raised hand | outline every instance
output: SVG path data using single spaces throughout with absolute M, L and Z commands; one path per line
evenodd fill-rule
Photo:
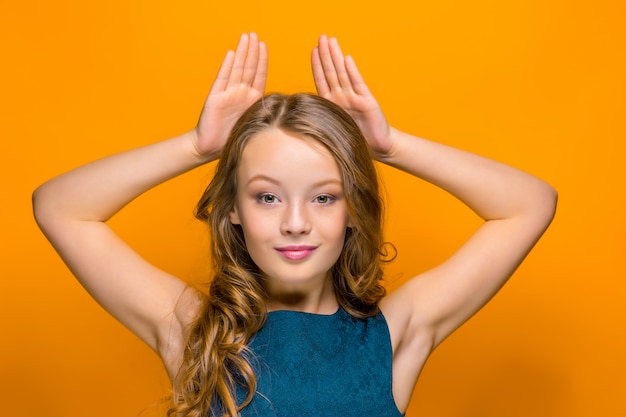
M 267 72 L 267 50 L 265 44 L 259 41 L 256 33 L 242 34 L 236 51 L 229 51 L 224 59 L 204 105 L 199 121 L 195 129 L 195 147 L 199 156 L 212 159 L 218 157 L 235 122 L 248 107 L 264 95 Z
M 327 38 L 324 34 L 319 39 L 318 46 L 313 49 L 312 56 L 312 69 L 315 83 L 318 94 L 340 106 L 350 114 L 359 126 L 369 144 L 371 149 L 376 157 L 384 157 L 392 153 L 393 145 L 390 136 L 390 128 L 380 107 L 366 85 L 351 56 L 344 56 L 336 38 Z

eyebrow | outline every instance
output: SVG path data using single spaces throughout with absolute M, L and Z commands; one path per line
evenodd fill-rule
M 269 176 L 261 174 L 257 174 L 251 178 L 247 181 L 246 185 L 250 185 L 252 183 L 258 181 L 264 181 L 272 183 L 279 186 L 282 184 L 277 180 Z M 324 179 L 313 184 L 313 187 L 317 187 L 326 185 L 331 184 L 335 184 L 343 186 L 343 181 L 332 178 L 327 178 L 329 179 Z

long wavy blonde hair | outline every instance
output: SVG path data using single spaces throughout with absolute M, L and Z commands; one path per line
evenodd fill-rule
M 250 364 L 251 354 L 247 347 L 250 338 L 263 326 L 266 316 L 266 294 L 261 283 L 261 272 L 248 254 L 241 226 L 231 224 L 229 215 L 234 206 L 237 190 L 236 174 L 241 154 L 248 141 L 256 134 L 271 127 L 318 141 L 330 151 L 340 168 L 351 226 L 347 231 L 343 250 L 331 271 L 338 303 L 354 317 L 365 318 L 378 313 L 378 303 L 386 292 L 380 283 L 384 259 L 382 232 L 383 205 L 380 194 L 377 175 L 367 143 L 355 122 L 345 111 L 333 103 L 316 95 L 306 94 L 285 95 L 272 93 L 252 105 L 238 120 L 222 153 L 213 178 L 198 203 L 195 216 L 208 224 L 211 234 L 211 248 L 215 274 L 209 286 L 209 294 L 199 316 L 189 332 L 182 365 L 173 387 L 174 404 L 167 416 L 186 417 L 226 416 L 233 417 L 252 400 L 256 387 L 255 374 Z M 242 387 L 247 394 L 243 400 L 235 395 L 237 386 Z

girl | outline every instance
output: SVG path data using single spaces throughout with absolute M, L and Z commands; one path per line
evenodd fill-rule
M 477 311 L 498 291 L 549 225 L 555 211 L 556 193 L 547 183 L 509 166 L 406 134 L 390 127 L 350 56 L 344 56 L 336 40 L 322 36 L 312 54 L 312 68 L 318 95 L 264 96 L 268 51 L 253 33 L 243 35 L 235 52 L 228 51 L 195 128 L 179 137 L 96 161 L 53 179 L 39 187 L 33 196 L 35 215 L 40 227 L 80 282 L 101 305 L 160 355 L 173 385 L 171 416 L 361 416 L 396 416 L 404 414 L 423 365 L 434 348 Z M 411 279 L 387 296 L 380 284 L 384 248 L 381 229 L 382 207 L 371 157 L 441 187 L 456 196 L 485 220 L 471 238 L 444 263 Z M 219 158 L 217 173 L 198 204 L 197 216 L 210 225 L 215 275 L 207 292 L 195 289 L 143 260 L 112 232 L 105 222 L 135 197 L 172 177 Z

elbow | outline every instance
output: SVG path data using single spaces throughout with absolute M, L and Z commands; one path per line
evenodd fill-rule
M 45 233 L 46 225 L 50 223 L 54 217 L 53 205 L 50 197 L 46 191 L 45 183 L 33 191 L 31 199 L 34 219 L 41 230 Z
M 31 198 L 32 210 L 34 218 L 36 222 L 41 229 L 42 225 L 42 219 L 45 218 L 45 202 L 43 201 L 42 194 L 43 194 L 41 190 L 42 185 L 33 191 Z
M 544 225 L 544 229 L 548 227 L 552 221 L 556 213 L 558 198 L 558 191 L 548 183 L 542 182 L 542 185 L 538 191 L 535 207 L 535 212 L 540 222 Z

